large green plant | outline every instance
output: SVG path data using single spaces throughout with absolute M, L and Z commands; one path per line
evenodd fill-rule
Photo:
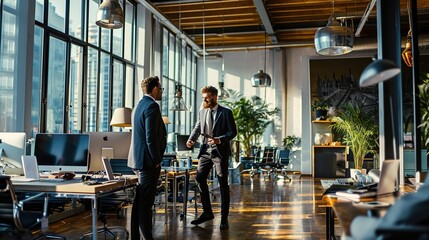
M 342 136 L 343 143 L 350 147 L 353 154 L 354 162 L 354 168 L 358 169 L 362 169 L 364 158 L 368 153 L 377 154 L 376 150 L 378 145 L 378 138 L 379 134 L 378 125 L 375 119 L 375 115 L 374 111 L 364 111 L 364 103 L 354 102 L 355 103 L 350 102 L 343 105 L 339 112 L 337 117 L 334 118 L 335 124 L 331 125 L 336 132 Z
M 421 119 L 421 123 L 419 126 L 420 130 L 421 128 L 421 133 L 422 137 L 424 140 L 424 144 L 426 148 L 428 153 L 429 153 L 429 74 L 426 74 L 426 79 L 424 79 L 422 84 L 418 85 L 419 91 L 420 109 Z
M 258 96 L 254 96 L 249 99 L 243 96 L 239 93 L 232 90 L 228 90 L 233 94 L 229 98 L 219 101 L 230 108 L 231 108 L 237 127 L 237 137 L 243 149 L 244 156 L 248 157 L 252 155 L 251 148 L 252 144 L 255 144 L 260 138 L 271 121 L 273 116 L 279 112 L 279 108 L 270 108 L 268 104 Z

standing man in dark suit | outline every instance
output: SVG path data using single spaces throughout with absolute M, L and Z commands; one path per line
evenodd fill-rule
M 221 106 L 217 103 L 218 90 L 212 86 L 206 86 L 201 89 L 203 103 L 203 107 L 200 111 L 198 120 L 187 142 L 189 149 L 195 142 L 199 138 L 202 143 L 198 157 L 199 158 L 196 181 L 201 191 L 201 199 L 203 207 L 203 212 L 200 217 L 190 223 L 196 225 L 215 218 L 212 211 L 207 181 L 207 178 L 214 164 L 219 182 L 221 198 L 221 220 L 220 229 L 229 229 L 228 218 L 230 202 L 230 191 L 228 183 L 228 171 L 229 159 L 231 152 L 230 142 L 237 134 L 236 124 L 231 110 Z
M 131 219 L 131 240 L 141 240 L 140 234 L 144 236 L 144 239 L 149 240 L 153 239 L 152 234 L 152 207 L 154 203 L 158 179 L 160 174 L 161 164 L 164 152 L 166 148 L 166 129 L 161 116 L 160 107 L 156 100 L 161 100 L 163 89 L 157 76 L 145 78 L 141 83 L 141 86 L 144 96 L 139 102 L 133 111 L 132 122 L 132 135 L 129 155 L 128 158 L 128 166 L 134 170 L 138 177 L 138 184 L 136 188 L 136 193 L 132 208 Z

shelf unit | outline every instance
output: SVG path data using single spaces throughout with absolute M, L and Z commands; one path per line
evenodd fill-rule
M 337 141 L 336 134 L 332 132 L 331 125 L 335 123 L 334 121 L 324 120 L 312 120 L 312 149 L 313 177 L 318 178 L 330 178 L 345 177 L 345 172 L 347 159 L 348 147 L 344 145 L 333 145 L 332 143 Z M 316 142 L 320 142 L 316 138 L 317 135 L 324 135 L 327 133 L 331 135 L 331 141 L 327 138 L 323 138 L 320 144 L 316 144 Z

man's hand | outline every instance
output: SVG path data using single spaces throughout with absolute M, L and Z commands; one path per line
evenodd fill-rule
M 189 148 L 191 148 L 194 144 L 195 142 L 191 140 L 189 140 L 186 142 L 186 146 Z
M 220 139 L 218 138 L 209 138 L 208 140 L 208 144 L 212 145 L 215 144 L 220 144 Z

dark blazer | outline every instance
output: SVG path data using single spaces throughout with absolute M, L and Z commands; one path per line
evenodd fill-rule
M 234 118 L 231 110 L 227 108 L 223 107 L 219 105 L 216 116 L 213 123 L 213 137 L 220 139 L 221 143 L 216 145 L 220 156 L 223 159 L 228 159 L 231 155 L 231 149 L 230 142 L 237 134 L 237 130 Z M 204 109 L 204 108 L 200 110 L 198 120 L 191 134 L 190 135 L 189 140 L 195 141 L 199 140 L 202 144 L 204 138 L 201 134 L 204 130 L 204 125 L 206 121 L 207 112 L 210 109 Z M 202 145 L 198 158 L 205 149 Z
M 148 96 L 144 96 L 139 102 L 137 106 L 134 108 L 132 116 L 132 133 L 130 149 L 128 157 L 128 166 L 133 169 L 144 170 L 148 170 L 153 169 L 162 162 L 163 155 L 166 148 L 166 129 L 162 119 L 159 105 L 154 100 Z

